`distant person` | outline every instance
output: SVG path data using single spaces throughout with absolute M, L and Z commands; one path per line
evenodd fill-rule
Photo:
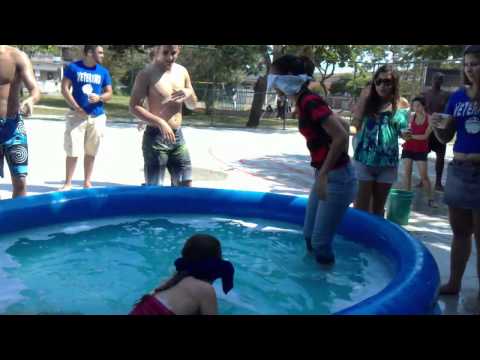
M 69 64 L 65 70 L 61 86 L 63 96 L 71 109 L 66 116 L 66 127 L 64 139 L 64 147 L 66 154 L 66 179 L 61 191 L 72 190 L 72 180 L 79 155 L 84 154 L 84 188 L 90 188 L 95 159 L 98 153 L 106 127 L 106 116 L 104 108 L 104 104 L 112 99 L 112 81 L 109 71 L 102 65 L 104 57 L 104 48 L 99 45 L 84 45 L 84 56 L 82 60 Z
M 428 198 L 428 207 L 438 207 L 434 201 L 432 185 L 428 175 L 428 152 L 429 148 L 428 139 L 432 131 L 429 121 L 429 116 L 425 111 L 425 99 L 422 97 L 417 97 L 412 100 L 412 107 L 414 112 L 409 121 L 410 127 L 404 132 L 406 141 L 403 145 L 403 149 L 401 157 L 403 159 L 405 167 L 405 189 L 410 192 L 412 187 L 411 181 L 412 177 L 413 163 L 416 162 L 423 187 L 426 189 Z
M 149 294 L 142 297 L 130 313 L 130 315 L 218 315 L 218 308 L 216 294 L 212 284 L 216 279 L 221 278 L 223 291 L 227 293 L 233 288 L 234 274 L 234 266 L 228 261 L 222 260 L 221 244 L 214 236 L 198 234 L 188 239 L 182 250 L 182 257 L 175 261 L 176 273 L 168 280 Z
M 439 72 L 434 74 L 432 81 L 432 86 L 430 90 L 425 90 L 422 95 L 426 101 L 426 110 L 428 114 L 439 113 L 443 112 L 447 103 L 450 93 L 441 89 L 444 81 L 444 74 Z M 446 153 L 446 144 L 441 143 L 432 132 L 429 138 L 429 147 L 430 151 L 434 151 L 436 155 L 435 172 L 436 170 L 435 186 L 435 190 L 444 191 L 442 183 L 442 179 L 444 168 L 444 161 Z M 421 187 L 423 183 L 419 183 L 416 187 Z
M 182 103 L 192 110 L 195 109 L 198 100 L 192 85 L 187 69 L 175 62 L 181 50 L 179 45 L 155 45 L 154 61 L 139 73 L 136 78 L 130 101 L 130 110 L 133 115 L 148 124 L 144 134 L 142 146 L 144 161 L 145 181 L 147 185 L 163 185 L 165 172 L 168 168 L 171 178 L 171 186 L 192 187 L 192 168 L 190 156 L 181 128 L 182 120 Z M 148 109 L 143 105 L 146 98 L 148 102 Z
M 399 79 L 398 75 L 391 65 L 383 65 L 375 72 L 371 86 L 364 89 L 355 107 L 355 111 L 353 115 L 353 125 L 356 129 L 357 142 L 354 154 L 356 173 L 359 180 L 359 188 L 355 204 L 355 208 L 383 217 L 385 210 L 385 205 L 390 189 L 397 179 L 399 160 L 399 148 L 398 139 L 401 135 L 401 130 L 408 128 L 408 110 L 399 108 Z
M 0 45 L 0 176 L 4 177 L 3 168 L 5 157 L 10 171 L 13 191 L 12 192 L 12 198 L 23 196 L 27 195 L 26 186 L 26 177 L 28 174 L 28 143 L 22 115 L 26 117 L 32 115 L 34 106 L 40 99 L 40 90 L 36 81 L 31 61 L 25 53 L 16 48 L 5 45 Z M 20 103 L 20 91 L 22 87 L 22 82 L 28 90 L 30 95 Z
M 336 231 L 346 212 L 355 197 L 357 183 L 348 153 L 348 134 L 343 120 L 333 112 L 323 98 L 309 89 L 309 83 L 313 79 L 312 64 L 311 59 L 290 55 L 284 55 L 273 62 L 268 79 L 268 91 L 273 88 L 280 95 L 289 97 L 294 104 L 298 118 L 299 131 L 306 139 L 306 144 L 311 156 L 311 165 L 315 170 L 314 181 L 309 195 L 304 224 L 304 235 L 308 252 L 313 252 L 316 260 L 319 264 L 326 265 L 334 264 L 335 258 L 333 242 Z
M 281 95 L 277 97 L 277 118 L 284 120 L 286 117 L 286 97 Z
M 465 86 L 454 92 L 450 97 L 443 115 L 436 113 L 431 114 L 431 122 L 433 130 L 439 141 L 446 144 L 456 136 L 453 148 L 453 160 L 448 164 L 444 196 L 444 201 L 448 206 L 450 223 L 453 234 L 453 238 L 450 256 L 450 276 L 448 282 L 440 287 L 440 294 L 455 295 L 461 291 L 462 279 L 471 252 L 472 240 L 472 234 L 476 240 L 477 258 L 477 274 L 480 281 L 480 104 L 480 45 L 469 45 L 464 49 L 463 76 Z

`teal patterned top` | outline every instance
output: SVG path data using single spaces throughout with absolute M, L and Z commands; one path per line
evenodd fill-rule
M 358 137 L 358 143 L 355 150 L 354 159 L 367 166 L 386 167 L 394 167 L 398 166 L 399 160 L 399 148 L 398 139 L 401 130 L 408 127 L 409 110 L 405 109 L 398 109 L 393 117 L 391 111 L 383 112 L 379 114 L 377 119 L 370 117 L 364 117 L 362 127 Z

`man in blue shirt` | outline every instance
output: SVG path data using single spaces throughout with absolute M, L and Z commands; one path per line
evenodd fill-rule
M 62 82 L 62 94 L 72 110 L 66 116 L 66 128 L 64 142 L 64 146 L 66 153 L 66 178 L 65 183 L 61 190 L 65 191 L 72 189 L 72 180 L 78 157 L 84 152 L 84 188 L 90 188 L 94 163 L 106 125 L 106 119 L 104 104 L 112 99 L 112 84 L 111 77 L 107 69 L 101 65 L 104 57 L 103 47 L 99 45 L 85 45 L 83 60 L 71 63 L 65 70 Z

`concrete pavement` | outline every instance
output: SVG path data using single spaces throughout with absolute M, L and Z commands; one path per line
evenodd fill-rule
M 184 132 L 191 154 L 194 170 L 194 186 L 201 187 L 235 189 L 272 192 L 303 196 L 307 196 L 313 180 L 313 172 L 309 164 L 309 157 L 303 137 L 295 130 L 265 130 L 185 127 Z M 109 121 L 104 142 L 96 161 L 93 178 L 93 186 L 130 185 L 140 185 L 143 181 L 143 159 L 141 149 L 142 133 L 137 130 L 136 125 Z M 50 120 L 30 119 L 25 121 L 29 139 L 29 162 L 28 191 L 30 195 L 57 190 L 63 183 L 65 172 L 65 154 L 63 150 L 64 122 L 52 116 Z M 425 196 L 418 190 L 415 199 L 410 223 L 405 228 L 426 245 L 435 257 L 440 269 L 442 281 L 448 279 L 451 236 L 447 209 L 442 203 L 439 209 L 427 208 Z M 464 277 L 464 287 L 459 297 L 441 297 L 439 304 L 445 314 L 480 314 L 480 306 L 478 298 L 478 281 L 476 273 L 475 252 L 474 249 Z M 4 199 L 11 197 L 10 175 L 5 164 L 5 178 L 0 180 L 0 196 Z M 80 158 L 74 178 L 74 187 L 81 187 L 83 180 L 83 160 Z M 430 153 L 429 172 L 432 182 L 434 179 L 434 165 L 435 153 Z M 452 157 L 452 147 L 448 146 L 446 164 Z M 440 203 L 442 193 L 436 193 L 436 197 Z M 414 175 L 416 183 L 419 176 Z M 169 183 L 168 177 L 164 183 Z

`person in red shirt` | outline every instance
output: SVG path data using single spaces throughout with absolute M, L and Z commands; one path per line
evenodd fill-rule
M 412 179 L 413 161 L 417 164 L 423 188 L 427 190 L 428 204 L 431 207 L 437 207 L 434 201 L 431 182 L 428 176 L 428 169 L 427 158 L 429 150 L 429 137 L 432 132 L 432 128 L 429 123 L 429 117 L 425 110 L 425 98 L 421 97 L 415 97 L 412 102 L 412 108 L 414 112 L 409 121 L 409 128 L 405 131 L 406 141 L 403 145 L 402 157 L 405 168 L 405 189 L 411 192 L 412 184 Z
M 234 274 L 234 268 L 231 262 L 222 259 L 222 253 L 220 241 L 212 236 L 204 234 L 195 234 L 187 240 L 182 250 L 182 256 L 175 261 L 176 273 L 169 279 L 149 294 L 144 295 L 134 306 L 130 313 L 132 315 L 154 316 L 159 315 L 216 315 L 218 311 L 216 294 L 212 284 L 214 280 L 221 278 L 223 291 L 227 293 L 233 288 Z
M 300 133 L 305 137 L 307 146 L 311 157 L 311 165 L 315 170 L 315 175 L 306 210 L 304 229 L 307 250 L 314 253 L 317 263 L 329 266 L 335 262 L 333 247 L 333 241 L 336 230 L 349 206 L 355 198 L 357 187 L 356 177 L 348 155 L 348 124 L 331 110 L 323 98 L 309 89 L 315 67 L 309 58 L 290 55 L 285 55 L 273 61 L 268 80 L 268 90 L 275 89 L 279 95 L 287 96 L 291 103 L 295 104 L 296 113 Z

